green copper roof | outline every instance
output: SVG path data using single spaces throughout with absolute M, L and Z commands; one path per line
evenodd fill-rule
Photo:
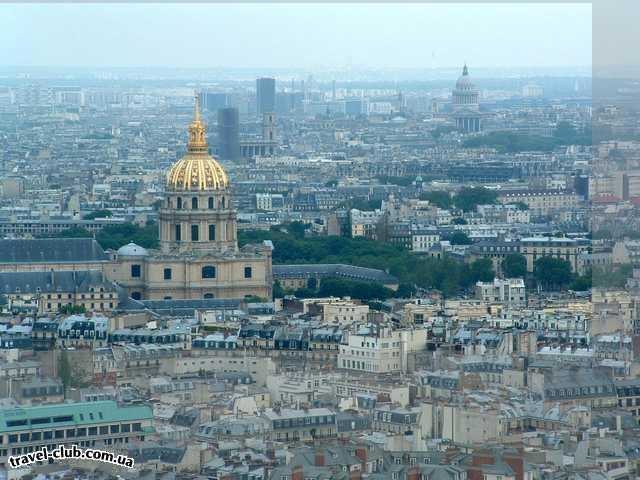
M 45 429 L 107 423 L 112 423 L 152 419 L 152 409 L 147 405 L 131 406 L 120 406 L 114 401 L 107 401 L 53 404 L 0 410 L 0 433 L 13 432 L 36 429 Z

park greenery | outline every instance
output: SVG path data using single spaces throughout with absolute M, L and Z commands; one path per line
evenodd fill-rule
M 110 210 L 104 209 L 102 210 L 96 210 L 89 213 L 84 216 L 83 219 L 88 220 L 92 220 L 98 218 L 108 218 L 113 216 L 113 214 Z
M 467 212 L 474 211 L 478 205 L 493 204 L 497 203 L 498 192 L 482 187 L 462 187 L 456 194 L 452 196 L 448 192 L 435 190 L 421 193 L 419 199 L 428 201 L 439 208 L 450 209 L 453 207 Z
M 135 243 L 145 248 L 155 248 L 159 245 L 158 234 L 158 226 L 151 222 L 142 227 L 132 223 L 127 223 L 115 225 L 109 225 L 102 228 L 95 236 L 96 239 L 104 249 L 117 249 L 131 242 Z M 93 237 L 92 233 L 85 229 L 81 228 L 72 228 L 63 231 L 54 236 L 65 238 L 88 238 Z
M 400 296 L 412 291 L 414 285 L 424 289 L 436 289 L 448 296 L 467 291 L 479 280 L 493 280 L 494 274 L 491 262 L 484 258 L 468 264 L 451 257 L 437 258 L 417 255 L 399 246 L 362 238 L 326 237 L 305 238 L 300 232 L 298 221 L 291 224 L 274 227 L 269 230 L 244 230 L 239 232 L 240 245 L 270 240 L 274 243 L 273 260 L 274 264 L 333 263 L 340 263 L 385 270 L 399 278 L 401 286 L 395 295 Z M 362 294 L 362 286 L 340 278 L 341 283 L 329 282 L 325 280 L 320 282 L 319 294 L 325 294 L 337 285 L 344 288 L 342 295 L 349 295 L 357 299 Z M 374 287 L 381 298 L 392 293 Z M 279 292 L 280 286 L 275 286 L 274 290 Z M 305 295 L 311 292 L 301 291 Z M 368 283 L 367 288 L 374 288 Z
M 506 278 L 522 278 L 526 276 L 527 270 L 527 265 L 526 258 L 521 254 L 517 253 L 513 253 L 505 256 L 501 264 L 502 272 Z
M 477 136 L 469 139 L 464 142 L 464 147 L 471 148 L 485 147 L 494 148 L 501 153 L 517 153 L 527 151 L 537 151 L 550 152 L 561 146 L 574 145 L 592 145 L 591 129 L 589 128 L 579 131 L 568 122 L 560 122 L 554 131 L 552 136 L 528 135 L 524 135 L 506 131 L 499 131 L 491 132 L 485 135 Z

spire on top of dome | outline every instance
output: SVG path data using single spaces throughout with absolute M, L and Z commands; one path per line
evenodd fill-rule
M 207 152 L 208 147 L 206 139 L 206 128 L 201 120 L 200 109 L 200 98 L 197 92 L 194 92 L 195 96 L 195 106 L 194 119 L 189 127 L 189 132 L 188 151 L 193 153 L 198 152 Z
M 463 67 L 462 75 L 464 76 L 468 76 L 469 75 L 468 68 L 466 64 L 466 61 Z

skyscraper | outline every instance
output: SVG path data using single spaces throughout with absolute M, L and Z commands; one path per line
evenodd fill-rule
M 232 107 L 224 108 L 218 110 L 218 153 L 220 158 L 224 160 L 236 160 L 240 158 L 239 120 L 239 113 L 237 108 Z
M 257 102 L 257 112 L 259 116 L 265 113 L 271 113 L 275 112 L 275 78 L 259 78 L 256 80 Z

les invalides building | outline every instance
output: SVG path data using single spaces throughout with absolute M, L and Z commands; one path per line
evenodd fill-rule
M 166 195 L 159 213 L 160 250 L 149 250 L 132 243 L 121 247 L 116 253 L 108 276 L 126 289 L 133 299 L 189 299 L 261 297 L 270 299 L 272 291 L 272 270 L 271 247 L 267 245 L 249 245 L 239 248 L 237 241 L 237 213 L 234 207 L 227 175 L 222 166 L 209 155 L 205 127 L 200 117 L 199 99 L 196 95 L 195 117 L 189 128 L 188 150 L 186 155 L 169 168 L 166 183 Z

